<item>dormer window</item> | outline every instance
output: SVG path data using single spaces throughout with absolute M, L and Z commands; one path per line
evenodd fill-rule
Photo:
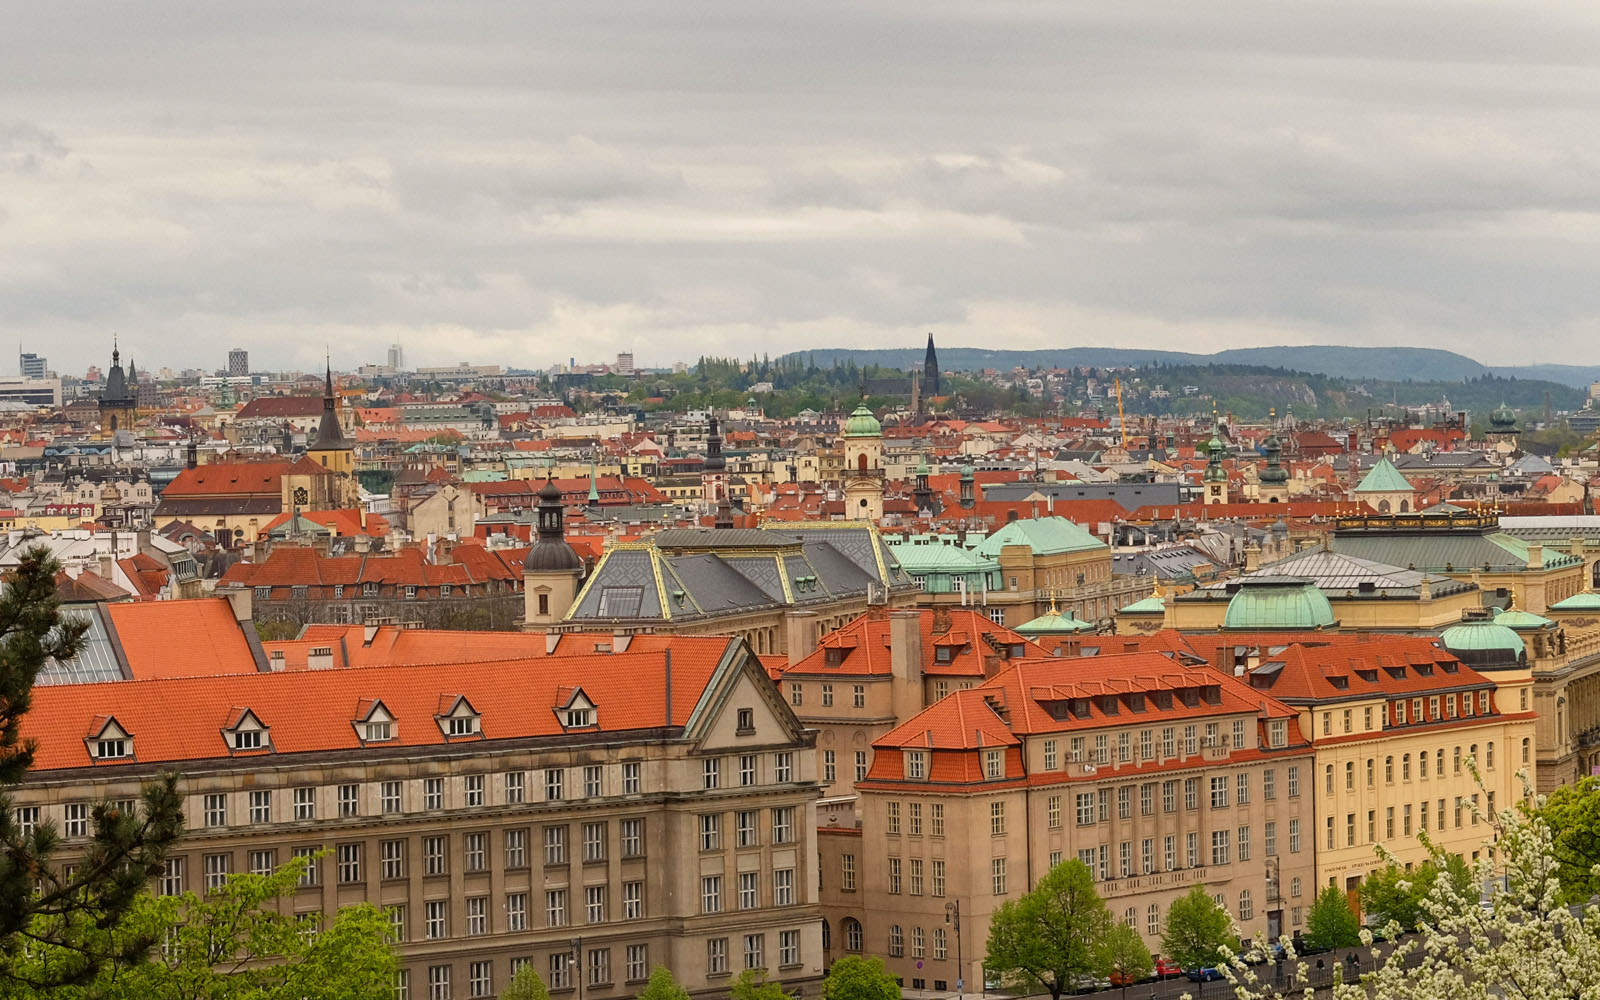
M 445 695 L 441 697 L 438 714 L 434 717 L 446 739 L 464 739 L 482 736 L 481 716 L 465 697 Z
M 132 740 L 125 738 L 113 738 L 111 739 L 101 739 L 95 742 L 95 759 L 105 760 L 132 757 Z
M 596 705 L 580 687 L 557 689 L 557 703 L 554 707 L 557 717 L 566 730 L 594 728 L 598 726 L 598 714 Z
M 270 728 L 262 723 L 252 710 L 247 708 L 235 708 L 223 730 L 224 739 L 231 752 L 250 752 L 270 749 Z
M 397 728 L 396 719 L 380 699 L 364 699 L 357 705 L 357 711 L 352 723 L 360 740 L 364 743 L 385 742 L 396 738 Z
M 915 750 L 907 752 L 905 756 L 906 772 L 906 778 L 913 780 L 924 780 L 927 776 L 927 755 L 925 751 Z
M 365 740 L 369 742 L 380 742 L 392 739 L 392 724 L 387 721 L 373 721 L 366 724 Z
M 936 647 L 935 652 L 935 663 L 948 664 L 953 662 L 955 648 L 948 645 L 941 645 Z
M 847 651 L 843 647 L 835 646 L 831 646 L 826 649 L 824 662 L 826 666 L 833 667 L 840 666 L 844 660 Z

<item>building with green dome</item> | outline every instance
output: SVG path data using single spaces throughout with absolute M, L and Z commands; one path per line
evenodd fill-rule
M 1447 629 L 1440 636 L 1441 644 L 1464 663 L 1481 672 L 1488 671 L 1525 668 L 1528 664 L 1527 648 L 1518 631 L 1484 614 L 1469 617 L 1460 624 Z
M 1519 431 L 1516 414 L 1504 401 L 1489 414 L 1489 427 L 1485 435 L 1485 441 L 1503 451 L 1513 451 L 1517 449 Z
M 883 515 L 884 480 L 883 459 L 883 435 L 881 423 L 863 401 L 845 420 L 841 429 L 841 443 L 844 459 L 842 474 L 847 519 L 879 523 Z
M 1313 581 L 1305 578 L 1261 576 L 1241 578 L 1226 585 L 1231 593 L 1222 629 L 1236 631 L 1312 631 L 1336 628 L 1338 623 L 1330 602 Z

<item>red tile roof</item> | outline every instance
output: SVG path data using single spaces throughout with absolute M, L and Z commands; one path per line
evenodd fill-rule
M 303 458 L 295 462 L 235 462 L 210 464 L 184 469 L 162 492 L 163 498 L 263 495 L 281 497 L 282 489 L 281 480 L 284 475 L 333 475 L 326 468 L 315 462 Z
M 395 747 L 437 746 L 446 742 L 435 719 L 440 703 L 465 698 L 481 715 L 486 740 L 558 735 L 564 731 L 554 709 L 563 690 L 579 685 L 597 705 L 600 731 L 611 733 L 653 729 L 668 724 L 682 726 L 701 698 L 731 640 L 672 648 L 670 712 L 666 699 L 666 657 L 659 652 L 543 658 L 512 663 L 482 663 L 263 673 L 229 677 L 194 677 L 38 687 L 22 733 L 38 743 L 34 772 L 91 766 L 84 739 L 111 717 L 133 736 L 136 759 L 142 763 L 172 763 L 228 756 L 221 729 L 241 710 L 248 709 L 269 729 L 273 756 L 361 747 L 354 725 L 363 705 L 379 699 L 397 719 Z
M 330 528 L 338 536 L 345 537 L 362 534 L 374 537 L 381 537 L 388 534 L 390 526 L 386 518 L 376 514 L 366 514 L 366 527 L 362 527 L 362 512 L 356 508 L 336 510 L 315 510 L 301 511 L 300 516 L 316 524 Z M 264 534 L 289 521 L 291 514 L 286 512 L 277 516 L 260 530 Z
M 950 609 L 947 631 L 935 636 L 936 611 L 926 608 L 920 612 L 924 672 L 930 675 L 982 678 L 999 668 L 999 652 L 988 640 L 1008 647 L 1022 645 L 1026 657 L 1045 657 L 1047 652 L 1029 639 L 971 609 Z M 890 617 L 865 614 L 823 636 L 814 652 L 791 666 L 786 665 L 781 673 L 808 676 L 887 676 L 891 675 Z M 939 661 L 939 648 L 949 649 L 947 662 Z M 830 666 L 830 649 L 838 663 Z M 991 662 L 986 671 L 985 659 Z
M 258 671 L 244 629 L 237 620 L 228 601 L 223 598 L 194 599 L 110 604 L 106 607 L 134 678 L 142 679 L 245 674 Z

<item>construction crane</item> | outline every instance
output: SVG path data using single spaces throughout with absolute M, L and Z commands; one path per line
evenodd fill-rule
M 1119 421 L 1119 427 L 1122 450 L 1127 450 L 1128 441 L 1123 402 L 1122 385 L 1119 377 L 1114 380 L 1117 403 L 1117 410 Z

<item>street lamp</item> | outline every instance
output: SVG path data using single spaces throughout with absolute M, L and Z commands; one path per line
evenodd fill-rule
M 577 994 L 577 1000 L 582 1000 L 584 973 L 582 959 L 582 939 L 580 935 L 569 940 L 572 951 Z
M 946 923 L 952 925 L 956 935 L 957 967 L 956 990 L 958 997 L 962 996 L 964 991 L 964 970 L 962 962 L 962 935 L 959 900 L 949 902 L 945 905 Z

